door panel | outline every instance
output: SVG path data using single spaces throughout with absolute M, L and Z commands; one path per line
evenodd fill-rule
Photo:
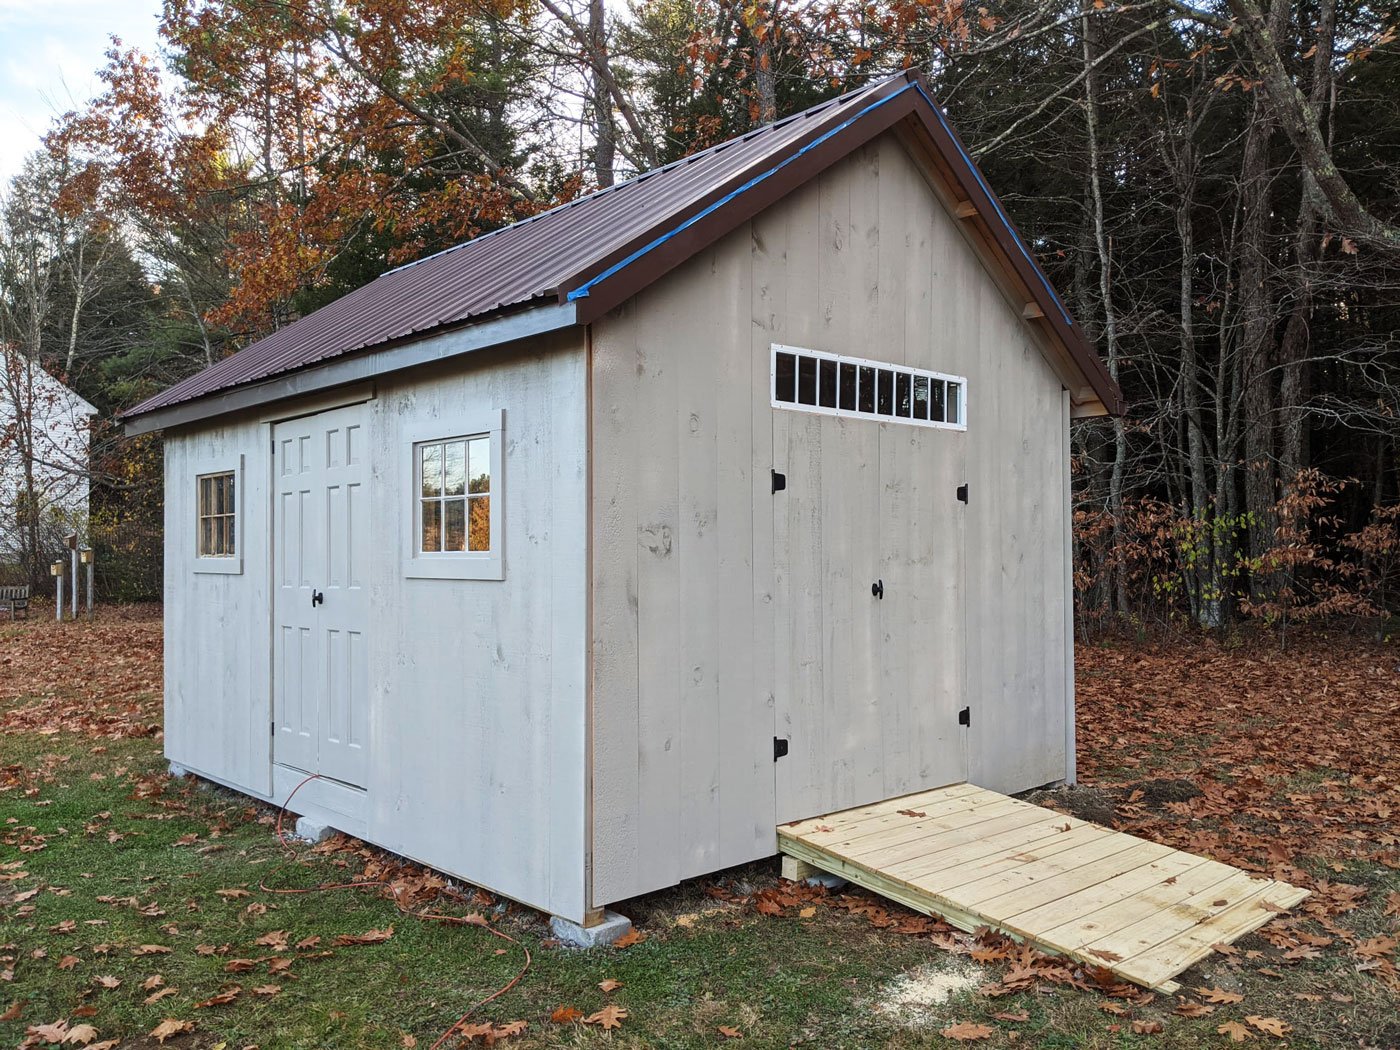
M 368 496 L 365 484 L 363 407 L 353 406 L 278 424 L 274 429 L 275 467 L 274 562 L 278 569 L 274 596 L 274 761 L 355 785 L 365 784 L 368 717 L 365 630 L 368 622 L 367 563 Z
M 786 489 L 774 496 L 775 620 L 775 735 L 788 741 L 789 753 L 776 763 L 777 820 L 783 822 L 881 797 L 877 659 L 878 621 L 871 587 L 877 578 L 878 520 L 878 429 L 865 421 L 779 410 L 774 412 L 774 447 L 785 468 Z
M 958 712 L 964 704 L 965 646 L 963 607 L 963 505 L 955 496 L 963 480 L 964 434 L 899 424 L 881 424 L 880 453 L 881 488 L 880 503 L 882 573 L 886 581 L 884 601 L 880 602 L 882 726 L 885 743 L 885 798 L 966 780 L 966 731 L 958 723 Z
M 311 420 L 296 420 L 274 428 L 275 511 L 274 516 L 274 562 L 277 567 L 274 591 L 274 761 L 308 772 L 318 772 L 317 721 L 317 625 L 312 603 L 311 560 L 319 543 L 313 504 L 320 482 L 310 441 Z

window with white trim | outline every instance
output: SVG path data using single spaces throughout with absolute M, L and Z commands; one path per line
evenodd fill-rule
M 772 405 L 780 408 L 960 430 L 966 430 L 966 378 L 921 369 L 788 346 L 772 344 Z
M 503 441 L 504 411 L 461 408 L 404 427 L 406 464 L 404 574 L 409 577 L 466 580 L 504 580 L 504 445 Z
M 492 478 L 490 434 L 480 434 L 417 444 L 415 454 L 419 492 L 418 523 L 418 552 L 422 554 L 488 553 L 492 550 L 491 519 Z
M 236 479 L 235 471 L 228 471 L 197 476 L 197 556 L 201 558 L 234 558 L 237 554 Z

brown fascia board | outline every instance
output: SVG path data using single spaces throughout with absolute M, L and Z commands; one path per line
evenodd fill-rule
M 860 106 L 878 106 L 851 122 L 851 111 L 838 111 L 791 145 L 791 157 L 806 148 L 807 152 L 706 215 L 705 211 L 782 159 L 771 158 L 732 179 L 681 214 L 675 214 L 564 283 L 557 290 L 561 301 L 568 301 L 570 293 L 596 280 L 586 296 L 575 298 L 579 323 L 590 324 L 865 144 L 907 118 L 914 117 L 987 228 L 1004 266 L 1014 272 L 1045 314 L 1039 321 L 1065 350 L 1110 415 L 1124 414 L 1122 394 L 1078 325 L 1067 314 L 1042 271 L 1026 251 L 995 196 L 977 172 L 960 140 L 936 109 L 918 72 L 908 71 L 903 85 L 893 80 L 887 92 L 873 93 Z M 608 271 L 643 250 L 646 256 L 599 280 Z M 849 120 L 848 125 L 815 146 L 811 144 Z

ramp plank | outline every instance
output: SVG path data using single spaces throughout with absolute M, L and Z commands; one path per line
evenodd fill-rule
M 780 849 L 787 855 L 846 878 L 923 913 L 939 916 L 964 931 L 988 925 L 1047 950 L 1107 969 L 1128 980 L 1169 994 L 1178 989 L 1173 977 L 1209 953 L 1213 945 L 1239 938 L 1309 896 L 1306 891 L 1278 881 L 1256 878 L 1227 865 L 1063 815 L 967 784 L 957 784 L 778 826 Z

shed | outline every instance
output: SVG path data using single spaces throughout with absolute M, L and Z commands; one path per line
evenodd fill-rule
M 311 774 L 292 808 L 323 823 L 580 925 L 594 924 L 607 904 L 778 852 L 778 824 L 959 781 L 1013 791 L 1074 778 L 1069 476 L 1071 417 L 1119 412 L 1121 395 L 916 74 L 897 76 L 387 274 L 132 409 L 127 431 L 166 434 L 166 754 L 173 763 L 259 799 L 280 803 Z

